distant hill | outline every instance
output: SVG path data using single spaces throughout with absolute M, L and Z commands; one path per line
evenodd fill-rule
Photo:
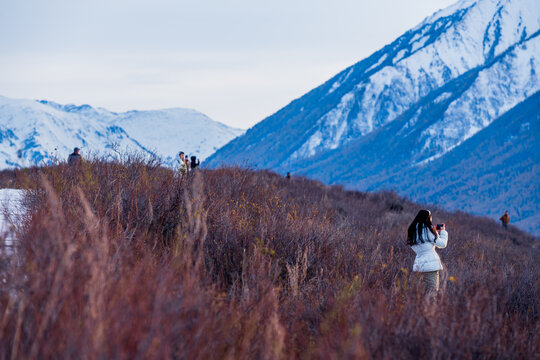
M 194 110 L 180 108 L 148 111 L 132 111 L 117 113 L 87 105 L 63 105 L 50 101 L 43 101 L 11 99 L 0 96 L 0 168 L 33 166 L 48 163 L 56 157 L 64 160 L 75 146 L 82 148 L 82 153 L 88 155 L 94 151 L 114 156 L 125 151 L 136 151 L 159 157 L 165 164 L 174 165 L 175 158 L 179 151 L 195 155 L 203 160 L 217 149 L 244 132 L 212 120 L 205 115 Z
M 269 168 L 282 173 L 290 172 L 359 190 L 396 189 L 401 194 L 417 201 L 433 202 L 451 208 L 497 217 L 508 208 L 519 227 L 540 235 L 539 146 L 537 139 L 540 77 L 540 2 L 532 0 L 464 0 L 427 18 L 420 24 L 369 57 L 346 69 L 328 81 L 261 122 L 211 156 L 206 165 L 216 168 L 226 160 L 259 168 Z M 510 139 L 508 131 L 518 137 Z

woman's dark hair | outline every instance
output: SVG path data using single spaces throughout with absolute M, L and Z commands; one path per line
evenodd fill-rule
M 414 245 L 418 243 L 418 239 L 423 243 L 425 242 L 422 236 L 423 228 L 426 227 L 437 237 L 438 236 L 430 218 L 432 213 L 428 210 L 420 210 L 413 221 L 408 228 L 407 241 L 408 245 Z M 417 234 L 414 233 L 417 232 Z

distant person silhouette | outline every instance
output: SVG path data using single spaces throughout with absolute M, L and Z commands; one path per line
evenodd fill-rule
M 407 234 L 408 244 L 416 254 L 413 266 L 413 272 L 421 272 L 426 291 L 430 297 L 436 294 L 439 288 L 439 272 L 444 268 L 434 247 L 444 248 L 447 246 L 448 234 L 443 223 L 439 225 L 435 228 L 432 223 L 432 213 L 428 210 L 420 210 L 413 221 L 408 228 Z
M 501 221 L 503 227 L 506 228 L 507 228 L 510 221 L 510 217 L 509 216 L 508 211 L 505 211 L 505 212 L 501 217 L 499 220 Z
M 200 161 L 195 157 L 197 156 L 191 156 L 191 169 L 193 170 L 197 168 L 200 164 Z
M 68 157 L 68 164 L 71 165 L 75 165 L 80 163 L 81 161 L 81 156 L 79 153 L 80 149 L 77 147 L 75 147 L 73 153 L 71 153 Z
M 291 176 L 289 171 L 286 175 L 286 179 L 289 180 L 291 179 Z

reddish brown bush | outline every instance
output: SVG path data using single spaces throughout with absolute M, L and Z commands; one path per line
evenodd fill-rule
M 446 223 L 450 233 L 449 248 L 439 251 L 446 266 L 438 299 L 426 301 L 417 277 L 410 272 L 414 255 L 405 243 L 406 228 L 420 207 L 390 193 L 366 194 L 328 186 L 302 178 L 284 179 L 275 174 L 231 168 L 206 171 L 183 177 L 152 162 L 129 159 L 120 164 L 98 160 L 73 168 L 66 165 L 1 173 L 0 182 L 32 190 L 26 200 L 30 214 L 18 228 L 15 254 L 1 252 L 0 281 L 0 358 L 336 358 L 530 358 L 538 354 L 540 339 L 540 275 L 538 241 L 513 228 L 506 232 L 491 220 L 434 209 L 435 221 Z

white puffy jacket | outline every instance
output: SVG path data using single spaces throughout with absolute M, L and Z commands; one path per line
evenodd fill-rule
M 444 269 L 439 257 L 434 247 L 444 248 L 447 246 L 448 234 L 446 230 L 440 230 L 440 237 L 436 237 L 428 228 L 424 227 L 422 237 L 424 239 L 429 238 L 430 241 L 426 241 L 422 244 L 419 240 L 417 244 L 410 247 L 416 252 L 416 257 L 413 266 L 413 271 L 418 272 L 427 272 L 440 270 Z

